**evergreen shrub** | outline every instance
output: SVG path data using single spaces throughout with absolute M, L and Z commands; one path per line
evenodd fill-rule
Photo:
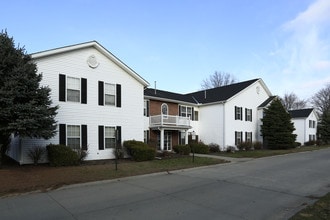
M 177 146 L 173 146 L 173 151 L 178 154 L 183 155 L 189 155 L 191 151 L 191 149 L 189 145 L 175 145 Z
M 191 152 L 202 154 L 208 154 L 209 152 L 209 147 L 202 142 L 197 142 L 199 143 L 192 143 L 190 144 Z
M 143 161 L 152 160 L 155 158 L 156 152 L 155 148 L 150 147 L 146 144 L 144 142 L 133 140 L 127 140 L 129 141 L 124 141 L 123 146 L 127 149 L 127 153 L 131 156 L 133 160 L 138 161 Z
M 67 146 L 63 145 L 55 145 L 51 144 L 46 146 L 48 152 L 48 156 L 49 162 L 51 166 L 67 166 L 78 165 L 80 161 L 80 158 L 78 154 L 74 150 Z

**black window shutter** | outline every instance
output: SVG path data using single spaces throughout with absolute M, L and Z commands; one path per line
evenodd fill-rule
M 248 119 L 247 117 L 248 111 L 248 110 L 249 109 L 245 108 L 245 121 L 249 120 Z
M 252 109 L 250 109 L 250 116 L 251 114 L 250 118 L 251 123 L 252 121 Z
M 98 84 L 98 104 L 100 105 L 104 105 L 104 83 L 103 81 L 99 81 Z
M 116 87 L 116 97 L 117 101 L 116 99 L 116 105 L 117 107 L 121 107 L 121 84 L 117 84 Z
M 66 125 L 64 124 L 59 124 L 59 144 L 62 145 L 66 145 Z
M 195 120 L 194 113 L 194 107 L 192 107 L 192 113 L 191 120 L 194 121 Z
M 240 120 L 243 120 L 242 107 L 240 107 Z
M 83 104 L 87 104 L 87 79 L 83 78 L 81 78 L 81 103 Z
M 104 126 L 100 126 L 98 127 L 99 139 L 99 150 L 104 150 Z
M 183 116 L 181 114 L 181 105 L 179 105 L 179 116 Z
M 81 125 L 82 142 L 82 150 L 87 150 L 87 125 Z
M 116 128 L 117 132 L 117 137 L 116 138 L 117 142 L 117 146 L 120 147 L 121 145 L 121 141 L 122 137 L 120 136 L 122 136 L 121 131 L 122 133 L 121 128 L 121 126 L 117 126 Z
M 235 110 L 234 114 L 235 116 L 235 120 L 237 120 L 237 106 L 236 105 L 234 110 Z
M 147 115 L 145 116 L 149 117 L 149 108 L 150 102 L 151 101 L 147 100 Z
M 59 101 L 66 101 L 66 76 L 62 74 L 59 74 Z
M 235 131 L 235 145 L 237 145 L 237 131 Z

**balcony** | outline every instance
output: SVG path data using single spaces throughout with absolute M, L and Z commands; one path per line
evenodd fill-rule
M 163 128 L 182 129 L 187 129 L 191 128 L 190 123 L 190 117 L 186 117 L 171 115 L 155 115 L 149 117 L 149 124 L 150 128 Z

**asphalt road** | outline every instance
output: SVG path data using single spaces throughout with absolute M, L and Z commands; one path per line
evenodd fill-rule
M 308 204 L 315 202 L 317 197 L 325 195 L 330 189 L 330 149 L 265 158 L 179 171 L 169 173 L 160 173 L 116 180 L 71 186 L 44 193 L 36 193 L 0 199 L 0 219 L 89 219 L 132 219 L 136 220 L 143 219 L 187 219 L 191 220 L 198 219 L 264 219 L 287 219 Z

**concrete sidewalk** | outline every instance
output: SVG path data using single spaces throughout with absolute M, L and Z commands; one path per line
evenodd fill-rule
M 254 159 L 256 158 L 242 158 L 226 157 L 217 155 L 207 154 L 195 154 L 196 157 L 204 157 L 213 158 L 220 159 L 235 163 L 238 162 L 246 162 Z M 192 154 L 189 155 L 192 156 Z

